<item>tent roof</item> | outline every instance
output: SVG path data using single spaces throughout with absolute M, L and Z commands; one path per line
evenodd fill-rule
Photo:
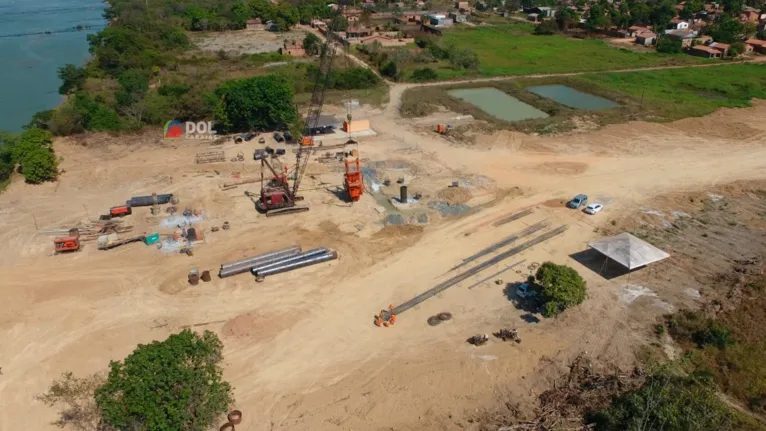
M 631 270 L 655 262 L 668 258 L 670 255 L 662 250 L 628 233 L 624 233 L 614 236 L 608 237 L 598 241 L 587 244 L 601 253 Z

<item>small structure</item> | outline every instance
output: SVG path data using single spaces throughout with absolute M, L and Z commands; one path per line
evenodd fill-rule
M 642 33 L 648 32 L 652 32 L 651 31 L 648 27 L 635 25 L 630 27 L 627 30 L 627 35 L 630 37 L 635 37 Z
M 713 49 L 718 51 L 721 53 L 721 57 L 725 57 L 728 56 L 729 52 L 731 46 L 728 44 L 717 42 L 710 42 L 712 43 L 708 43 L 708 46 Z
M 674 18 L 668 26 L 665 31 L 665 33 L 667 33 L 676 30 L 685 30 L 689 29 L 689 23 L 685 21 L 680 20 L 676 18 Z
M 355 39 L 367 37 L 371 36 L 373 32 L 372 29 L 364 27 L 349 27 L 346 31 L 346 39 Z
M 454 22 L 452 19 L 443 14 L 429 14 L 429 22 L 433 27 L 439 28 L 451 26 Z
M 455 8 L 460 12 L 468 14 L 473 13 L 474 9 L 470 4 L 469 2 L 465 1 L 459 1 L 455 3 Z
M 696 45 L 690 48 L 689 53 L 696 56 L 707 58 L 721 58 L 722 54 L 721 52 L 708 46 L 702 45 Z
M 656 44 L 657 35 L 652 32 L 642 32 L 636 36 L 636 43 L 644 46 L 648 46 Z
M 344 121 L 343 126 L 343 130 L 347 133 L 358 132 L 365 131 L 371 129 L 369 120 L 354 120 L 350 122 L 348 121 Z
M 751 46 L 754 51 L 762 54 L 766 54 L 766 41 L 750 38 L 752 39 L 749 39 L 744 42 L 746 46 Z
M 698 36 L 698 32 L 691 30 L 675 30 L 671 31 L 666 31 L 665 36 L 671 39 L 681 41 L 682 47 L 689 47 L 692 45 L 692 41 Z
M 291 41 L 285 41 L 283 48 L 280 48 L 280 55 L 288 55 L 296 57 L 306 56 L 305 50 L 303 46 L 303 42 L 299 40 L 295 40 Z
M 341 123 L 335 116 L 329 115 L 321 114 L 318 119 L 316 128 L 312 128 L 310 131 L 310 135 L 319 135 L 333 133 L 340 127 Z
M 450 12 L 448 15 L 449 18 L 453 20 L 454 23 L 463 23 L 467 22 L 467 16 L 460 13 Z
M 257 18 L 253 19 L 250 19 L 246 21 L 246 28 L 249 29 L 261 28 L 262 24 L 262 23 L 261 19 Z
M 588 244 L 589 247 L 596 250 L 606 257 L 618 263 L 630 271 L 643 267 L 652 263 L 660 261 L 670 257 L 668 253 L 628 233 L 623 233 L 618 235 L 602 239 Z

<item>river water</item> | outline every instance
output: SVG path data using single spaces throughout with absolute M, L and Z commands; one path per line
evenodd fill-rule
M 0 0 L 0 130 L 19 131 L 31 118 L 34 113 L 56 107 L 62 99 L 58 92 L 60 82 L 57 76 L 58 68 L 68 63 L 83 65 L 89 56 L 86 35 L 102 30 L 106 23 L 102 15 L 106 4 L 101 0 Z M 74 27 L 79 25 L 92 27 L 76 32 Z

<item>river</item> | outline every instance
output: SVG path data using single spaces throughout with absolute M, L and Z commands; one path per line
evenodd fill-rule
M 86 35 L 100 31 L 107 24 L 102 15 L 106 4 L 101 0 L 0 0 L 0 77 L 0 130 L 17 131 L 30 120 L 34 113 L 56 107 L 63 99 L 58 93 L 60 82 L 57 76 L 58 68 L 69 63 L 83 65 L 89 57 Z M 91 27 L 78 31 L 73 28 L 78 25 Z

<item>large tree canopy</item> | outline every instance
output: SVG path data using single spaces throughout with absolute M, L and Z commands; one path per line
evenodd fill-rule
M 218 102 L 216 109 L 216 119 L 222 131 L 226 132 L 231 131 L 266 130 L 287 127 L 296 121 L 297 116 L 293 100 L 293 91 L 286 79 L 279 75 L 269 75 L 225 82 L 215 92 Z
M 214 333 L 207 331 L 201 336 L 187 329 L 178 334 L 171 335 L 167 340 L 139 346 L 122 361 L 111 362 L 107 382 L 96 391 L 95 397 L 106 424 L 119 430 L 175 431 L 179 430 L 202 431 L 209 429 L 218 416 L 226 412 L 233 401 L 231 386 L 222 379 L 222 344 Z

